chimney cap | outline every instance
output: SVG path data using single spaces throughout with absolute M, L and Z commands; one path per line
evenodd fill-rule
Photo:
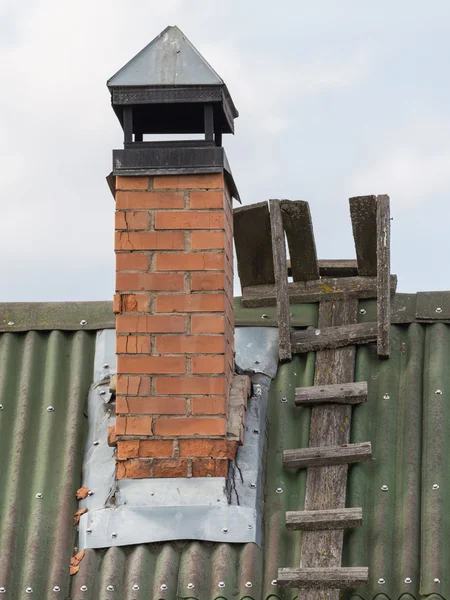
M 224 82 L 177 26 L 169 26 L 107 81 L 107 85 L 111 93 L 113 107 L 123 127 L 123 110 L 125 106 L 136 106 L 136 125 L 144 133 L 197 133 L 202 131 L 203 123 L 202 105 L 212 104 L 214 108 L 214 119 L 216 131 L 223 133 L 234 133 L 234 119 L 239 115 Z M 151 109 L 142 105 L 153 105 Z

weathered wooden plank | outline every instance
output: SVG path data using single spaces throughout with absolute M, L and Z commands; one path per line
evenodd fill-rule
M 237 208 L 233 210 L 234 226 L 234 235 L 238 272 L 242 287 L 253 285 L 270 284 L 275 283 L 273 263 L 270 219 L 267 201 Z
M 314 590 L 321 590 L 320 597 L 325 597 L 324 588 L 333 589 L 353 588 L 367 585 L 368 581 L 368 567 L 342 567 L 340 568 L 281 568 L 278 570 L 277 585 L 282 588 L 296 588 Z
M 296 406 L 309 406 L 332 403 L 335 404 L 359 404 L 367 401 L 367 382 L 348 383 L 320 386 L 304 387 L 296 388 L 295 393 L 295 402 Z
M 316 280 L 319 279 L 319 270 L 312 221 L 308 202 L 299 200 L 297 201 L 281 200 L 281 210 L 284 228 L 286 233 L 290 256 L 292 276 L 294 281 Z
M 326 277 L 330 278 L 341 277 L 352 277 L 358 275 L 357 261 L 354 259 L 319 259 L 318 261 L 320 277 Z M 288 276 L 292 276 L 291 261 L 287 260 L 288 272 Z
M 286 248 L 281 209 L 281 204 L 279 200 L 270 200 L 270 216 L 272 239 L 273 263 L 274 267 L 277 311 L 277 317 L 279 337 L 279 361 L 284 362 L 292 360 L 290 333 L 290 309 L 288 287 L 288 280 L 286 260 Z
M 375 298 L 377 294 L 377 277 L 363 277 L 324 278 L 316 280 L 297 282 L 289 282 L 288 287 L 290 303 L 309 303 L 322 301 L 341 300 L 346 298 L 363 299 Z M 276 285 L 263 285 L 243 287 L 242 294 L 242 306 L 247 307 L 276 306 Z M 395 293 L 397 282 L 396 276 L 392 275 L 390 280 L 391 294 Z
M 291 469 L 348 464 L 359 462 L 366 462 L 372 460 L 372 450 L 370 441 L 365 443 L 350 444 L 339 446 L 321 446 L 287 450 L 283 451 L 283 465 L 285 469 Z
M 346 508 L 342 509 L 319 510 L 313 511 L 286 511 L 286 530 L 299 530 L 306 531 L 340 529 L 344 529 L 363 526 L 362 508 Z
M 332 327 L 322 329 L 294 331 L 291 335 L 292 352 L 298 354 L 312 351 L 327 350 L 360 344 L 375 342 L 377 339 L 377 323 L 371 322 Z
M 377 297 L 377 320 L 378 328 L 377 351 L 379 357 L 388 358 L 390 354 L 390 276 L 390 200 L 388 195 L 381 195 L 377 197 L 377 286 L 378 290 Z
M 376 276 L 377 272 L 377 248 L 376 225 L 376 195 L 370 195 L 350 198 L 350 211 L 357 258 L 359 275 L 364 276 Z
M 311 467 L 307 469 L 307 478 L 304 510 L 317 510 L 345 508 L 348 464 L 322 467 Z M 351 405 L 330 404 L 314 407 L 311 411 L 310 446 L 340 446 L 349 442 L 352 409 Z M 329 531 L 306 531 L 302 533 L 301 564 L 303 568 L 314 567 L 341 567 L 344 530 L 331 530 Z M 355 359 L 355 346 L 343 348 L 317 351 L 316 358 L 314 384 L 318 386 L 352 382 L 354 377 Z M 341 302 L 322 302 L 320 306 L 318 328 L 323 329 L 357 323 L 358 302 L 353 299 Z M 302 594 L 302 600 L 339 600 L 339 592 L 328 589 L 319 592 L 309 591 Z

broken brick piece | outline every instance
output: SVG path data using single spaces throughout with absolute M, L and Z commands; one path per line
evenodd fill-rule
M 76 493 L 76 498 L 79 500 L 85 499 L 88 495 L 89 490 L 88 488 L 83 486 L 84 487 L 79 488 Z
M 81 515 L 85 514 L 86 513 L 88 509 L 87 508 L 83 508 L 78 510 L 77 510 L 73 518 L 73 523 L 74 527 L 78 526 Z

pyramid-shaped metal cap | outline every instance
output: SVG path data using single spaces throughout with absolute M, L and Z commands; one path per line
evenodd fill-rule
M 179 105 L 213 104 L 217 129 L 225 133 L 234 131 L 234 120 L 238 114 L 224 81 L 220 77 L 190 42 L 177 26 L 169 26 L 114 75 L 108 80 L 107 85 L 111 92 L 113 108 L 123 124 L 123 106 L 137 106 L 136 122 L 145 127 L 145 133 L 197 132 L 200 121 L 200 106 L 193 111 L 186 109 Z M 146 108 L 147 114 L 143 115 L 143 105 L 159 105 Z M 148 116 L 152 109 L 154 116 Z M 171 110 L 170 105 L 177 105 Z M 174 115 L 179 117 L 174 121 Z

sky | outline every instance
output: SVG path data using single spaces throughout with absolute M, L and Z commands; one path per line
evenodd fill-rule
M 450 215 L 450 3 L 446 0 L 415 1 L 306 0 L 228 0 L 222 3 L 209 0 L 80 0 L 71 3 L 66 0 L 0 0 L 0 136 L 1 142 L 0 301 L 110 300 L 114 290 L 113 220 L 115 203 L 104 179 L 112 169 L 112 149 L 122 147 L 123 132 L 111 108 L 105 81 L 167 26 L 177 24 L 227 84 L 239 113 L 234 136 L 224 136 L 223 143 L 244 205 L 274 198 L 301 199 L 310 202 L 319 259 L 355 257 L 348 202 L 350 196 L 387 193 L 391 198 L 392 272 L 398 275 L 398 292 L 450 289 L 448 220 Z

